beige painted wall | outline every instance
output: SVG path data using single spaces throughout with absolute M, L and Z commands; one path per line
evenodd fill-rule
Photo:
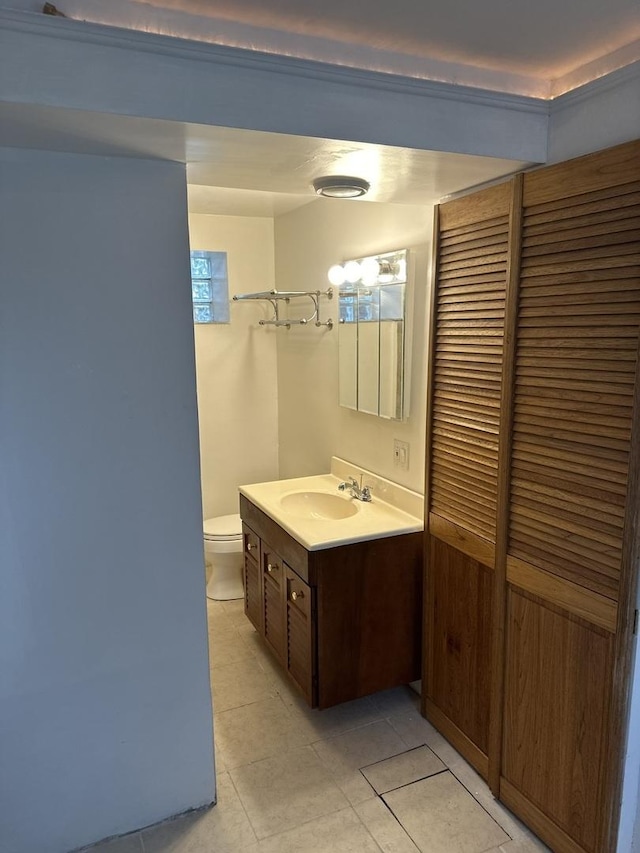
M 338 405 L 338 327 L 331 331 L 310 326 L 279 330 L 277 334 L 278 360 L 280 474 L 283 479 L 328 471 L 331 455 L 337 455 L 418 491 L 423 491 L 426 408 L 426 356 L 427 296 L 433 212 L 432 206 L 419 207 L 321 199 L 275 219 L 276 277 L 278 289 L 326 289 L 328 266 L 347 259 L 405 247 L 413 249 L 415 261 L 413 316 L 412 375 L 410 416 L 406 422 L 389 421 L 343 408 Z M 410 442 L 410 466 L 407 472 L 393 466 L 393 438 Z M 337 302 L 323 301 L 323 313 L 337 320 Z
M 195 325 L 196 367 L 204 518 L 238 512 L 237 487 L 244 483 L 278 479 L 278 401 L 275 330 L 258 327 L 258 320 L 266 315 L 263 303 L 231 303 L 231 322 L 227 325 Z M 234 294 L 270 289 L 274 286 L 274 236 L 272 219 L 192 214 L 189 218 L 190 242 L 192 250 L 215 250 L 227 252 L 230 297 Z

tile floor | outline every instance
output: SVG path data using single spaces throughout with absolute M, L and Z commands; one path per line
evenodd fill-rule
M 419 712 L 419 698 L 408 688 L 398 688 L 320 712 L 309 710 L 260 641 L 242 610 L 242 601 L 208 602 L 212 692 L 214 697 L 218 805 L 212 807 L 91 848 L 92 853 L 344 853 L 532 853 L 548 849 L 492 797 L 485 783 Z

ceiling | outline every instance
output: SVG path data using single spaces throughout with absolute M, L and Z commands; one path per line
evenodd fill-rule
M 503 0 L 401 0 L 398 5 L 380 0 L 327 0 L 313 4 L 302 0 L 117 0 L 55 0 L 59 9 L 70 17 L 105 24 L 346 65 L 545 97 L 640 58 L 640 2 L 633 0 L 538 0 L 528 3 Z M 421 205 L 520 170 L 529 164 L 520 162 L 188 124 L 14 104 L 2 104 L 3 145 L 111 155 L 165 158 L 188 163 L 189 206 L 193 212 L 273 217 L 315 200 L 311 187 L 312 178 L 325 174 L 354 174 L 371 182 L 367 201 Z M 40 13 L 41 0 L 0 0 L 0 7 Z
M 194 213 L 270 217 L 280 215 L 310 202 L 335 203 L 329 200 L 317 200 L 312 187 L 313 178 L 327 174 L 357 175 L 369 181 L 372 188 L 363 201 L 420 205 L 433 203 L 446 195 L 502 177 L 530 164 L 520 161 L 289 135 L 49 107 L 5 103 L 0 105 L 0 120 L 3 130 L 2 144 L 8 147 L 42 149 L 107 156 L 150 157 L 186 163 L 189 188 L 189 210 Z
M 57 7 L 68 16 L 88 21 L 339 64 L 483 87 L 546 98 L 640 58 L 640 3 L 636 0 L 480 0 L 402 0 L 395 4 L 386 0 L 324 0 L 320 3 L 297 0 L 109 0 L 56 0 Z M 0 0 L 0 7 L 37 11 L 43 7 L 40 0 Z

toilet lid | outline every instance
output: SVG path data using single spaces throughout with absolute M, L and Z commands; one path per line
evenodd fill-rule
M 203 527 L 204 537 L 210 540 L 238 538 L 242 536 L 242 526 L 240 514 L 231 514 L 223 516 L 217 517 L 204 520 Z

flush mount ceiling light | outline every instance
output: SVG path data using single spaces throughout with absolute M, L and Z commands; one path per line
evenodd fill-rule
M 366 180 L 354 177 L 342 176 L 325 176 L 317 178 L 313 181 L 314 192 L 318 195 L 333 198 L 355 198 L 360 197 L 366 194 L 370 188 L 370 184 Z

